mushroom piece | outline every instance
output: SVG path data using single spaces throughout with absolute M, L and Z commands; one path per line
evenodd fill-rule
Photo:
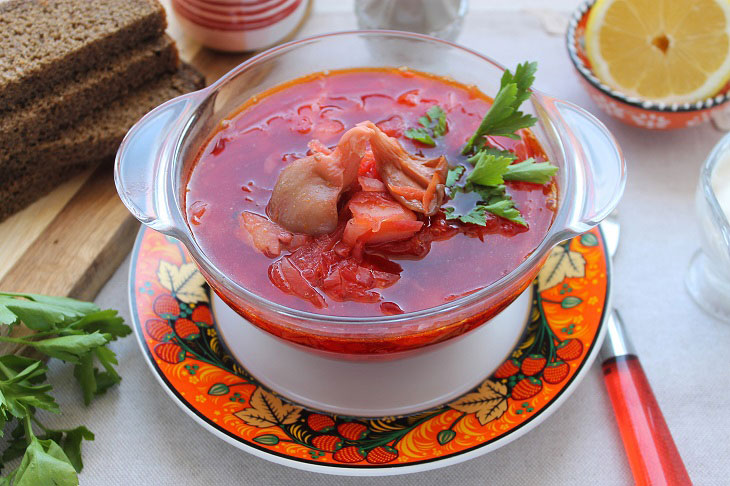
M 241 223 L 242 235 L 247 242 L 267 257 L 272 258 L 279 256 L 283 250 L 294 250 L 308 241 L 309 237 L 305 235 L 293 234 L 285 230 L 265 217 L 245 210 L 241 215 Z
M 370 139 L 371 148 L 375 157 L 377 172 L 383 180 L 388 191 L 396 200 L 411 210 L 430 216 L 436 213 L 442 202 L 444 196 L 448 165 L 444 155 L 434 159 L 426 159 L 409 154 L 396 139 L 387 135 L 371 122 L 365 122 L 357 126 L 364 126 L 373 130 Z
M 367 148 L 367 143 L 371 135 L 371 129 L 363 126 L 357 126 L 344 133 L 334 151 L 328 155 L 317 150 L 311 155 L 294 161 L 280 172 L 266 211 L 271 219 L 290 232 L 316 236 L 332 232 L 336 229 L 338 222 L 337 204 L 340 195 L 352 185 L 357 176 L 360 161 Z

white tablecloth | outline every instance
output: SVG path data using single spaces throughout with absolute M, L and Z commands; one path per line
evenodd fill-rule
M 710 124 L 677 132 L 649 132 L 622 125 L 603 114 L 582 89 L 567 56 L 562 36 L 549 34 L 535 11 L 525 12 L 522 8 L 554 8 L 566 13 L 578 3 L 574 0 L 505 2 L 472 0 L 472 14 L 467 16 L 459 42 L 484 52 L 510 67 L 526 59 L 539 61 L 537 88 L 585 107 L 607 123 L 624 149 L 629 167 L 629 180 L 620 209 L 623 240 L 615 263 L 614 304 L 621 309 L 643 364 L 691 477 L 697 485 L 730 484 L 730 420 L 728 413 L 730 382 L 725 345 L 730 345 L 730 327 L 700 312 L 685 291 L 683 280 L 688 262 L 698 245 L 693 198 L 699 166 L 722 134 Z M 139 484 L 169 485 L 232 484 L 315 484 L 319 485 L 396 484 L 423 486 L 440 484 L 485 485 L 543 484 L 548 485 L 629 485 L 632 479 L 597 364 L 565 404 L 535 430 L 495 452 L 461 464 L 429 472 L 385 478 L 346 478 L 308 473 L 267 462 L 227 444 L 205 431 L 173 403 L 150 372 L 133 336 L 115 344 L 124 382 L 85 409 L 75 386 L 56 389 L 63 415 L 47 419 L 52 426 L 70 426 L 83 423 L 96 433 L 96 441 L 84 444 L 82 485 Z M 350 2 L 321 1 L 301 36 L 328 30 L 355 28 Z M 116 308 L 128 318 L 127 284 L 128 260 L 116 273 L 96 299 L 100 306 Z M 51 380 L 57 384 L 73 381 L 70 367 L 53 362 Z

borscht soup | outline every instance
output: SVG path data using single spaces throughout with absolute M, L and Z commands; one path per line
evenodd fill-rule
M 316 73 L 276 86 L 247 101 L 220 125 L 199 152 L 187 176 L 185 203 L 188 225 L 199 247 L 225 276 L 251 292 L 285 307 L 333 316 L 354 317 L 392 315 L 432 308 L 483 289 L 510 273 L 541 244 L 554 218 L 557 204 L 556 168 L 529 129 L 536 119 L 518 110 L 534 77 L 535 65 L 526 63 L 505 74 L 499 92 L 488 95 L 453 80 L 403 68 L 363 68 Z

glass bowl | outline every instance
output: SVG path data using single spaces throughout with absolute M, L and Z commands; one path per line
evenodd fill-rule
M 355 31 L 328 34 L 296 41 L 271 49 L 239 65 L 208 88 L 176 98 L 151 111 L 130 130 L 117 153 L 114 177 L 121 200 L 141 222 L 182 242 L 214 291 L 234 310 L 256 326 L 291 343 L 336 357 L 363 358 L 403 354 L 459 336 L 487 322 L 527 289 L 554 245 L 593 228 L 616 207 L 625 186 L 625 164 L 620 148 L 606 127 L 584 109 L 534 90 L 522 109 L 537 116 L 539 123 L 532 129 L 552 162 L 560 167 L 558 174 L 559 201 L 554 223 L 536 250 L 508 275 L 479 291 L 432 308 L 398 315 L 369 317 L 342 317 L 291 309 L 247 290 L 221 272 L 195 241 L 187 225 L 183 199 L 186 177 L 200 149 L 223 119 L 251 97 L 271 87 L 314 72 L 359 67 L 406 67 L 474 85 L 489 96 L 497 93 L 504 68 L 478 52 L 425 35 L 392 31 Z
M 691 261 L 686 278 L 686 285 L 691 296 L 705 311 L 722 320 L 730 322 L 730 223 L 720 203 L 720 198 L 726 199 L 728 190 L 720 191 L 714 183 L 721 180 L 730 181 L 730 135 L 725 135 L 715 147 L 701 168 L 695 201 L 700 230 L 701 249 L 696 252 Z

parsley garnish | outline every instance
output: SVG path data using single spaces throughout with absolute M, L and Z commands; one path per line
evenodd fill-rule
M 457 219 L 463 222 L 486 226 L 486 212 L 491 213 L 523 226 L 528 226 L 506 190 L 504 181 L 521 181 L 539 184 L 547 184 L 558 169 L 548 162 L 536 162 L 532 157 L 515 164 L 516 156 L 512 152 L 485 146 L 487 136 L 501 136 L 518 139 L 517 131 L 534 125 L 536 118 L 519 110 L 520 105 L 530 97 L 529 88 L 534 80 L 537 64 L 527 62 L 517 66 L 514 75 L 506 69 L 501 81 L 501 87 L 480 125 L 462 150 L 462 154 L 471 156 L 466 160 L 474 166 L 461 185 L 457 184 L 468 170 L 462 165 L 450 168 L 445 186 L 449 187 L 451 200 L 444 207 L 447 219 Z
M 75 364 L 74 375 L 80 383 L 86 404 L 121 380 L 114 367 L 117 363 L 115 353 L 106 347 L 107 343 L 132 332 L 114 310 L 101 311 L 95 304 L 67 298 L 0 292 L 0 324 L 7 326 L 10 330 L 21 322 L 34 333 L 23 337 L 0 336 L 0 341 L 31 348 L 40 353 Z M 52 386 L 47 382 L 46 367 L 42 361 L 12 354 L 0 356 L 0 437 L 10 421 L 15 420 L 16 424 L 2 456 L 3 463 L 23 456 L 20 466 L 1 479 L 2 484 L 43 484 L 78 485 L 77 472 L 82 469 L 81 444 L 83 440 L 94 440 L 94 434 L 82 425 L 73 429 L 53 430 L 42 425 L 35 416 L 37 408 L 58 413 L 59 407 L 50 393 Z M 33 429 L 34 423 L 44 432 L 37 436 Z M 95 362 L 101 364 L 101 369 L 96 367 Z
M 469 140 L 462 150 L 462 155 L 469 155 L 475 148 L 479 149 L 483 146 L 487 135 L 503 136 L 515 139 L 519 139 L 515 132 L 522 128 L 527 128 L 535 124 L 537 120 L 534 116 L 522 113 L 518 109 L 522 102 L 530 97 L 529 88 L 535 79 L 534 75 L 537 69 L 537 62 L 525 63 L 517 65 L 514 76 L 509 70 L 505 70 L 500 84 L 500 89 L 495 97 L 492 105 L 474 134 Z
M 447 188 L 453 187 L 458 181 L 466 170 L 465 167 L 459 165 L 455 167 L 449 169 L 447 176 L 446 182 L 445 184 Z
M 467 177 L 467 181 L 484 186 L 497 186 L 504 183 L 503 175 L 507 172 L 509 165 L 513 162 L 514 157 L 502 155 L 494 155 L 481 151 L 467 160 L 475 166 L 473 170 Z
M 476 186 L 476 190 L 482 197 L 482 199 L 485 203 L 484 207 L 486 211 L 523 226 L 527 226 L 526 222 L 516 207 L 510 195 L 506 193 L 506 187 L 502 185 L 491 187 L 484 187 Z
M 486 210 L 484 205 L 476 205 L 469 211 L 465 213 L 460 212 L 454 208 L 449 206 L 445 206 L 444 210 L 447 220 L 455 220 L 457 219 L 464 223 L 469 223 L 482 226 L 486 226 Z
M 412 128 L 405 131 L 405 137 L 415 140 L 432 147 L 436 145 L 434 138 L 443 136 L 447 132 L 446 114 L 437 104 L 428 109 L 425 116 L 421 116 L 418 121 L 422 128 Z
M 489 212 L 523 226 L 528 226 L 515 206 L 511 196 L 507 194 L 505 185 L 489 186 L 481 186 L 476 184 L 468 183 L 463 187 L 454 188 L 450 195 L 451 200 L 443 206 L 447 220 L 459 220 L 465 223 L 475 224 L 486 227 L 486 213 Z M 467 198 L 473 198 L 472 193 L 476 193 L 481 200 L 476 203 L 470 203 Z M 463 200 L 469 205 L 470 209 L 466 211 L 458 209 L 463 205 Z
M 559 168 L 547 162 L 536 162 L 533 158 L 529 158 L 521 162 L 509 165 L 506 172 L 503 176 L 504 180 L 529 182 L 544 185 L 557 173 Z
M 511 163 L 517 158 L 511 152 L 500 151 L 496 154 L 487 150 L 481 150 L 467 160 L 476 166 L 466 179 L 470 182 L 486 186 L 493 186 L 503 184 L 506 180 L 536 183 L 541 185 L 549 182 L 552 177 L 559 169 L 548 162 L 536 162 L 532 157 L 516 164 Z

